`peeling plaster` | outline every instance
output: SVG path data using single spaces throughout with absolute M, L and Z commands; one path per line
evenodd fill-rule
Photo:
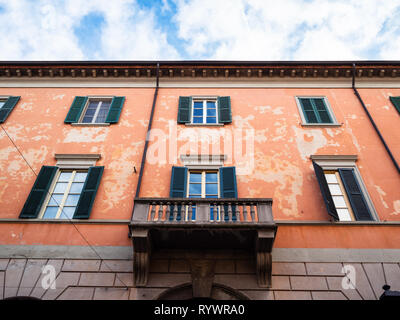
M 396 200 L 394 201 L 393 202 L 393 207 L 395 211 L 390 214 L 391 215 L 399 215 L 400 213 L 400 200 Z
M 295 126 L 292 126 L 296 140 L 297 148 L 302 159 L 305 160 L 311 155 L 316 154 L 319 149 L 327 145 L 328 142 L 322 131 L 317 129 L 312 129 L 305 131 L 302 129 Z
M 98 127 L 93 127 L 95 128 L 88 127 L 90 128 L 75 128 L 71 129 L 69 128 L 64 129 L 65 138 L 63 142 L 65 143 L 72 142 L 91 142 L 89 143 L 98 142 L 104 142 L 106 138 L 108 132 L 108 128 Z
M 383 191 L 382 188 L 376 185 L 375 186 L 375 187 L 379 195 L 380 199 L 382 203 L 385 208 L 389 208 L 389 207 L 385 201 L 384 201 L 383 197 L 386 196 L 386 192 Z
M 65 94 L 61 94 L 59 95 L 55 95 L 53 98 L 53 100 L 59 100 L 57 99 L 62 100 L 65 96 Z

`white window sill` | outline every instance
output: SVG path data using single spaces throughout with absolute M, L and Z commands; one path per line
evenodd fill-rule
M 340 127 L 344 124 L 342 123 L 300 123 L 301 126 L 308 127 Z
M 110 123 L 71 123 L 72 126 L 83 127 L 105 127 L 110 125 Z
M 211 123 L 213 124 L 209 123 L 210 124 L 204 123 L 185 123 L 186 126 L 195 126 L 195 127 L 199 126 L 220 127 L 225 125 L 222 123 Z

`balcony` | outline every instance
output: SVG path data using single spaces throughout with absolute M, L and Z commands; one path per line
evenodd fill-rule
M 133 243 L 134 257 L 134 274 L 135 286 L 146 286 L 151 251 L 167 249 L 189 250 L 242 249 L 251 251 L 255 253 L 258 283 L 260 287 L 269 287 L 271 283 L 271 253 L 277 229 L 272 217 L 272 199 L 249 198 L 225 199 L 150 198 L 137 198 L 135 201 L 132 220 L 129 227 Z

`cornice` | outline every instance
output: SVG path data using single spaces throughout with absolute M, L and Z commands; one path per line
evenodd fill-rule
M 251 62 L 196 61 L 192 62 L 184 61 L 178 62 L 160 62 L 159 74 L 160 78 L 189 80 L 190 79 L 254 79 L 278 79 L 305 78 L 318 79 L 323 78 L 341 79 L 352 78 L 353 64 L 349 62 Z M 41 78 L 74 78 L 78 79 L 93 78 L 101 79 L 124 78 L 128 79 L 137 78 L 156 78 L 157 62 L 97 62 L 0 62 L 0 78 L 20 79 Z M 400 76 L 400 62 L 356 62 L 356 77 L 365 79 L 374 78 L 396 78 Z

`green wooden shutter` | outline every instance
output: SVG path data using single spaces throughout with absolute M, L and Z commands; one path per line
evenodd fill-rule
M 188 169 L 185 167 L 179 167 L 173 166 L 172 169 L 171 174 L 170 193 L 170 197 L 173 198 L 186 198 L 187 190 L 187 181 Z M 172 204 L 170 207 L 170 213 L 169 220 L 171 221 L 173 218 L 173 210 L 174 208 Z M 177 208 L 178 212 L 177 220 L 180 221 L 181 219 L 180 213 L 181 209 L 182 208 L 179 204 Z
M 48 191 L 52 183 L 54 177 L 59 167 L 51 166 L 42 166 L 42 167 L 37 177 L 33 187 L 28 197 L 20 214 L 19 218 L 28 218 L 32 219 L 37 218 L 44 201 L 48 193 Z
M 7 118 L 19 100 L 20 98 L 20 96 L 12 96 L 8 98 L 8 99 L 0 109 L 0 123 L 3 123 Z
M 78 122 L 82 112 L 88 99 L 88 97 L 84 96 L 76 96 L 72 104 L 64 122 L 65 123 L 74 123 Z
M 219 169 L 220 179 L 220 198 L 238 198 L 237 192 L 236 173 L 235 167 L 222 167 Z M 234 204 L 232 207 L 232 220 L 235 221 L 237 220 L 236 213 L 236 207 Z M 224 219 L 226 221 L 229 219 L 228 214 L 228 207 L 226 204 L 224 207 L 225 216 Z
M 352 208 L 353 212 L 355 216 L 356 220 L 365 221 L 369 221 L 373 220 L 369 209 L 363 194 L 354 173 L 354 169 L 338 169 L 340 175 Z
M 325 176 L 323 169 L 317 164 L 313 161 L 314 170 L 320 187 L 321 193 L 327 209 L 329 215 L 331 216 L 338 222 L 339 218 L 329 187 L 327 182 Z
M 228 96 L 224 97 L 218 97 L 218 107 L 219 123 L 231 123 L 232 121 L 231 102 L 230 97 Z
M 188 169 L 185 167 L 179 167 L 173 166 L 172 169 L 171 174 L 170 193 L 170 197 L 173 198 L 186 198 L 187 184 L 187 179 Z
M 333 122 L 330 115 L 327 107 L 323 98 L 316 98 L 311 100 L 313 104 L 319 119 L 318 118 L 319 123 L 331 123 Z
M 400 97 L 390 97 L 389 96 L 390 100 L 399 113 L 400 115 Z
M 190 123 L 191 121 L 192 98 L 193 97 L 186 97 L 180 96 L 182 97 L 179 97 L 178 118 L 178 123 Z
M 107 117 L 105 121 L 107 123 L 117 123 L 119 119 L 123 104 L 125 100 L 125 97 L 121 96 L 120 97 L 114 96 L 116 97 L 113 97 L 110 107 Z
M 84 185 L 74 214 L 73 219 L 88 219 L 94 202 L 95 198 L 100 182 L 104 168 L 104 166 L 97 166 L 95 167 L 90 167 Z

